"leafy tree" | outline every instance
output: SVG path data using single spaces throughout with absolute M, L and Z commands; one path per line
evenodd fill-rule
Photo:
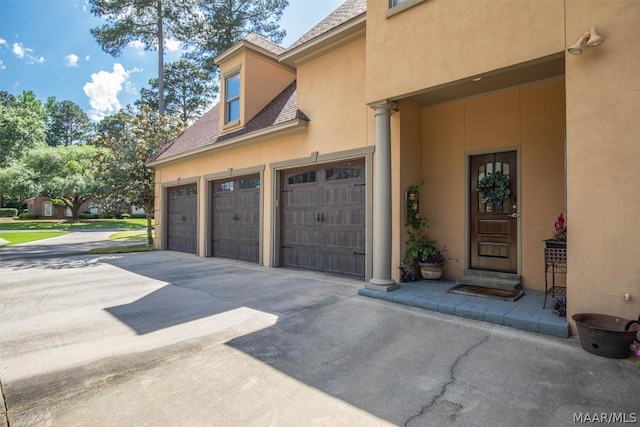
M 165 98 L 166 112 L 179 117 L 185 123 L 189 123 L 200 117 L 212 101 L 218 91 L 218 87 L 212 82 L 210 77 L 207 73 L 192 62 L 183 59 L 165 66 Z M 141 99 L 135 102 L 137 106 L 148 105 L 157 110 L 158 100 L 158 79 L 149 79 L 150 89 L 145 88 L 141 89 Z
M 147 229 L 148 243 L 153 245 L 153 235 L 151 223 L 155 199 L 155 174 L 153 169 L 148 167 L 145 163 L 167 142 L 177 137 L 182 130 L 182 125 L 177 118 L 167 115 L 160 115 L 148 106 L 143 106 L 136 115 L 129 112 L 120 111 L 116 115 L 106 118 L 109 122 L 98 134 L 96 146 L 107 149 L 99 154 L 100 169 L 98 173 L 99 179 L 112 189 L 106 199 L 122 198 L 128 203 L 143 207 L 147 217 Z
M 93 127 L 87 114 L 76 104 L 68 100 L 58 102 L 55 97 L 50 97 L 45 104 L 47 115 L 48 126 L 46 142 L 49 146 L 54 146 L 78 144 L 87 142 L 90 137 Z
M 37 185 L 33 172 L 26 168 L 19 162 L 15 162 L 10 165 L 0 169 L 0 197 L 1 201 L 0 206 L 12 205 L 21 209 L 27 199 L 39 193 L 39 189 Z
M 122 51 L 130 42 L 139 41 L 145 45 L 145 49 L 158 52 L 158 75 L 159 101 L 158 110 L 162 116 L 164 112 L 164 45 L 166 38 L 174 36 L 179 33 L 185 33 L 179 28 L 183 25 L 182 20 L 189 14 L 193 13 L 195 0 L 89 0 L 92 14 L 107 19 L 107 24 L 91 29 L 91 33 L 104 51 L 114 56 L 119 56 Z
M 103 191 L 102 182 L 96 178 L 97 161 L 100 150 L 92 145 L 69 145 L 71 146 L 43 147 L 34 149 L 26 153 L 21 161 L 22 165 L 32 173 L 34 184 L 39 190 L 41 195 L 61 200 L 65 207 L 71 209 L 73 221 L 78 219 L 81 205 L 88 199 L 100 197 Z
M 191 59 L 196 60 L 208 73 L 215 74 L 216 68 L 213 59 L 251 32 L 256 33 L 279 44 L 286 34 L 286 30 L 280 29 L 279 23 L 283 10 L 288 4 L 288 0 L 198 0 L 200 13 L 189 15 L 190 20 L 189 25 L 180 27 L 180 38 L 194 46 L 194 50 L 187 55 Z
M 17 100 L 15 96 L 5 91 L 0 91 L 0 105 L 11 108 L 15 106 L 17 102 Z
M 11 100 L 10 96 L 4 98 L 9 105 L 0 104 L 0 167 L 4 167 L 9 165 L 13 159 L 19 159 L 25 151 L 43 144 L 46 136 L 46 126 L 45 122 L 46 112 L 42 104 L 31 91 L 27 91 Z

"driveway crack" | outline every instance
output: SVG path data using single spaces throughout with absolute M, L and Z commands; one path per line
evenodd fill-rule
M 405 427 L 409 427 L 412 422 L 417 419 L 428 413 L 431 409 L 445 394 L 448 387 L 456 381 L 455 371 L 457 367 L 461 362 L 464 359 L 475 349 L 485 343 L 492 335 L 488 333 L 483 339 L 469 347 L 465 352 L 458 356 L 449 369 L 449 381 L 443 384 L 439 393 L 433 397 L 433 399 L 425 404 L 418 413 L 410 417 L 404 424 Z
M 0 392 L 2 399 L 2 404 L 0 407 L 1 414 L 4 419 L 4 420 L 6 427 L 10 427 L 10 426 L 7 407 L 6 402 L 6 397 L 4 391 L 4 387 L 3 389 L 1 378 L 0 380 Z

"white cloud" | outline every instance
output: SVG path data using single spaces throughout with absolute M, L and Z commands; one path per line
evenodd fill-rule
M 2 60 L 0 60 L 0 70 L 2 70 L 6 69 L 6 64 L 5 66 Z
M 90 61 L 91 57 L 90 55 L 86 55 L 85 57 L 85 61 Z
M 29 64 L 43 63 L 45 61 L 44 57 L 40 56 L 40 57 L 33 55 L 33 49 L 28 48 L 24 47 L 21 43 L 13 43 L 12 51 L 18 58 L 23 59 Z
M 178 51 L 181 47 L 182 42 L 173 39 L 169 39 L 165 41 L 165 47 L 168 52 L 174 52 Z
M 139 55 L 144 56 L 145 54 L 145 44 L 139 40 L 135 40 L 131 42 L 128 45 L 136 50 Z
M 68 67 L 78 67 L 78 56 L 74 54 L 70 54 L 66 56 L 65 57 L 65 65 Z
M 0 37 L 0 45 L 3 45 L 8 47 L 8 44 L 6 40 L 5 39 L 1 39 Z
M 129 77 L 130 72 L 125 70 L 121 64 L 117 63 L 113 65 L 113 72 L 105 71 L 91 74 L 92 81 L 84 85 L 83 90 L 85 94 L 89 97 L 92 109 L 89 113 L 90 118 L 98 122 L 107 115 L 117 112 L 121 107 L 120 103 L 117 97 L 118 93 L 123 89 L 123 85 Z

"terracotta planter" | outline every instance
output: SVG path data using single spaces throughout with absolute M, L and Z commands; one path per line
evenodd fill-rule
M 420 263 L 420 272 L 423 279 L 430 280 L 438 280 L 442 277 L 443 271 L 443 266 L 444 265 L 440 264 Z

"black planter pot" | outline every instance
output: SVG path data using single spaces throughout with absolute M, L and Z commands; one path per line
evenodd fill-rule
M 548 240 L 544 240 L 547 249 L 548 248 L 561 248 L 566 249 L 566 246 L 567 242 L 565 241 L 559 241 L 550 239 Z

